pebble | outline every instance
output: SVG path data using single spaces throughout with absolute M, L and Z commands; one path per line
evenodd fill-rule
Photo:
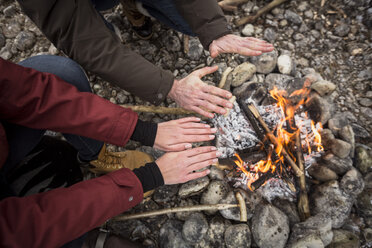
M 277 65 L 280 72 L 280 73 L 288 75 L 291 74 L 291 73 L 295 66 L 293 61 L 289 55 L 283 54 L 285 55 L 280 55 L 278 58 Z
M 203 47 L 197 38 L 193 38 L 191 37 L 189 41 L 189 50 L 187 56 L 192 60 L 196 61 L 200 59 L 203 53 Z
M 372 100 L 369 98 L 363 98 L 359 99 L 360 106 L 361 105 L 367 107 L 371 107 L 372 105 Z
M 348 143 L 342 140 L 338 139 L 334 139 L 331 143 L 331 149 L 333 153 L 337 156 L 341 158 L 345 158 L 349 156 L 352 146 Z
M 15 21 L 13 21 L 4 26 L 6 27 L 4 28 L 3 29 L 3 33 L 6 38 L 15 38 L 17 35 L 21 30 L 20 24 Z
M 34 45 L 36 41 L 35 36 L 34 34 L 28 31 L 21 31 L 16 37 L 14 43 L 18 50 L 23 51 L 24 51 L 30 48 Z
M 241 31 L 243 35 L 249 37 L 254 36 L 254 31 L 255 33 L 254 26 L 251 24 L 246 24 L 242 30 L 243 31 Z
M 337 35 L 341 37 L 347 36 L 348 32 L 349 34 L 350 29 L 349 25 L 345 23 L 341 23 L 335 27 L 334 32 Z
M 184 223 L 182 229 L 182 235 L 185 240 L 193 244 L 194 244 L 201 241 L 204 237 L 208 230 L 208 223 L 204 215 L 200 213 L 194 213 L 189 216 L 189 217 Z
M 215 204 L 219 203 L 222 199 L 224 199 L 227 194 L 229 191 L 229 186 L 225 181 L 215 180 L 217 181 L 212 181 L 208 186 L 208 187 L 203 193 L 200 202 L 203 204 Z M 209 211 L 206 211 L 207 214 L 213 214 L 217 212 L 219 210 L 211 211 L 213 210 Z
M 13 17 L 16 13 L 16 9 L 14 5 L 11 5 L 9 6 L 5 8 L 4 7 L 3 13 L 5 17 Z
M 294 24 L 299 25 L 302 23 L 302 18 L 296 13 L 288 9 L 285 12 L 284 17 L 290 22 Z
M 314 90 L 320 95 L 323 96 L 328 95 L 333 92 L 336 88 L 336 85 L 333 83 L 326 80 L 321 80 L 312 84 L 311 87 Z
M 317 164 L 313 164 L 308 170 L 309 175 L 310 175 L 316 179 L 321 182 L 325 182 L 338 179 L 338 177 L 336 173 L 330 169 L 325 166 L 324 166 Z
M 244 248 L 250 248 L 251 246 L 251 232 L 248 225 L 246 224 L 239 224 L 235 225 L 232 225 L 226 229 L 225 233 L 224 234 L 224 238 L 226 246 L 226 248 L 237 248 L 235 247 Z
M 241 85 L 245 82 L 251 79 L 256 72 L 256 67 L 255 65 L 248 62 L 245 62 L 236 67 L 230 75 L 232 75 L 227 80 L 231 82 L 227 82 L 233 86 L 233 87 L 237 87 Z
M 192 246 L 185 241 L 182 236 L 183 223 L 181 221 L 175 220 L 169 220 L 164 223 L 160 229 L 159 238 L 160 247 L 167 248 L 173 248 L 177 247 L 181 248 L 191 248 Z
M 205 189 L 207 188 L 209 184 L 209 180 L 208 176 L 206 176 L 201 178 L 200 178 L 190 181 L 186 183 L 182 184 L 178 192 L 178 195 L 182 198 L 184 198 L 201 193 Z
M 272 72 L 275 68 L 277 63 L 277 58 L 278 56 L 276 51 L 274 49 L 274 51 L 266 53 L 264 53 L 261 55 L 253 57 L 250 57 L 250 62 L 256 66 L 256 71 L 259 73 L 268 74 Z
M 271 43 L 275 43 L 274 42 L 276 39 L 277 35 L 274 29 L 272 28 L 266 28 L 264 32 L 264 39 L 265 39 Z

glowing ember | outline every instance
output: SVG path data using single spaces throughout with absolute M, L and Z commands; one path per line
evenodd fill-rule
M 279 90 L 275 87 L 270 91 L 270 95 L 277 101 L 276 106 L 280 113 L 280 119 L 273 130 L 274 137 L 277 144 L 275 148 L 276 156 L 271 156 L 275 154 L 270 154 L 269 153 L 266 160 L 262 160 L 252 165 L 245 163 L 236 152 L 235 155 L 237 159 L 235 161 L 236 165 L 243 174 L 243 180 L 247 187 L 253 191 L 252 184 L 264 174 L 270 172 L 280 178 L 282 178 L 282 173 L 289 171 L 289 166 L 284 163 L 284 159 L 282 154 L 284 147 L 294 161 L 296 161 L 296 157 L 288 151 L 294 152 L 297 149 L 301 149 L 304 154 L 305 162 L 320 153 L 324 151 L 324 149 L 321 143 L 321 138 L 320 131 L 323 129 L 321 123 L 314 124 L 314 121 L 310 120 L 306 112 L 304 112 L 304 105 L 310 92 L 309 82 L 305 80 L 304 88 L 295 91 L 288 97 L 287 91 Z M 303 141 L 300 148 L 294 146 L 297 134 Z M 271 160 L 276 157 L 276 161 Z M 296 102 L 295 102 L 291 99 L 296 99 Z

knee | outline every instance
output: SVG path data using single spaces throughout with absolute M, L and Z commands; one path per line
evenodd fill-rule
M 85 72 L 79 64 L 72 60 L 68 58 L 59 56 L 47 55 L 41 55 L 37 56 L 31 57 L 19 63 L 21 65 L 25 67 L 31 68 L 39 71 L 54 74 L 62 79 L 66 82 L 71 84 L 78 88 L 79 91 L 86 92 L 90 92 L 91 90 L 89 82 L 87 76 Z

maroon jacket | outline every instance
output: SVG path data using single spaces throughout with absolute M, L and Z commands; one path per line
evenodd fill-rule
M 68 188 L 62 188 L 22 198 L 12 197 L 0 201 L 0 247 L 59 247 L 71 240 L 100 225 L 110 218 L 123 212 L 139 203 L 144 195 L 140 181 L 130 169 L 121 169 L 110 174 L 76 184 Z M 137 115 L 132 111 L 113 104 L 91 93 L 80 92 L 73 86 L 63 81 L 56 76 L 48 73 L 43 73 L 16 65 L 0 58 L 0 169 L 6 160 L 8 148 L 5 132 L 1 124 L 2 120 L 32 128 L 45 129 L 81 135 L 103 141 L 122 146 L 130 139 L 137 122 Z

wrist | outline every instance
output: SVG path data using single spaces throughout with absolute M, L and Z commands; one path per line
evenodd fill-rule
M 168 97 L 172 99 L 173 100 L 177 99 L 176 98 L 176 90 L 178 86 L 179 80 L 176 79 L 175 78 L 171 89 L 168 94 Z

